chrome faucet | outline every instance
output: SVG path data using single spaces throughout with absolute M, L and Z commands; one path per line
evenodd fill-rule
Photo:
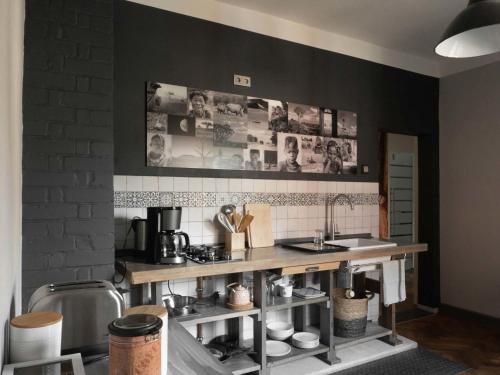
M 341 198 L 345 198 L 348 202 L 351 208 L 351 210 L 354 210 L 354 202 L 351 196 L 341 193 L 342 194 L 338 194 L 330 201 L 331 213 L 331 219 L 330 224 L 331 224 L 328 228 L 330 233 L 330 237 L 332 241 L 335 240 L 335 235 L 341 233 L 337 230 L 338 228 L 335 223 L 335 205 L 337 201 Z M 328 226 L 328 212 L 326 217 L 327 223 Z

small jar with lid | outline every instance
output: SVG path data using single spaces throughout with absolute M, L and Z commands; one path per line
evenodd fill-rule
M 13 363 L 57 357 L 61 355 L 62 327 L 63 315 L 57 312 L 33 312 L 18 316 L 12 319 L 10 323 L 10 361 Z
M 133 314 L 121 318 L 115 319 L 108 327 L 110 333 L 109 342 L 109 375 L 136 374 L 161 375 L 161 337 L 162 319 L 152 314 Z

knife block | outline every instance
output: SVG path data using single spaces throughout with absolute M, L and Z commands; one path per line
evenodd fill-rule
M 245 249 L 245 233 L 236 233 L 226 232 L 225 235 L 225 247 L 226 251 L 230 251 L 243 250 Z

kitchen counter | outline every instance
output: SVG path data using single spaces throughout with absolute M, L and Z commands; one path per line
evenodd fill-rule
M 409 253 L 427 252 L 427 244 L 416 243 L 394 247 L 369 250 L 358 250 L 319 254 L 296 250 L 278 245 L 272 247 L 248 249 L 244 252 L 244 258 L 240 261 L 211 264 L 200 264 L 190 261 L 180 265 L 156 265 L 140 262 L 133 258 L 123 258 L 117 260 L 117 268 L 132 285 L 158 282 L 186 278 L 221 275 L 244 272 L 266 270 L 287 267 L 336 262 L 401 255 Z

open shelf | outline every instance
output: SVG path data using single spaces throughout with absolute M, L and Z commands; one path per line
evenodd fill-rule
M 260 315 L 260 308 L 255 307 L 251 309 L 242 311 L 236 311 L 225 306 L 225 300 L 217 302 L 217 305 L 209 305 L 195 304 L 194 309 L 199 313 L 192 315 L 174 317 L 178 322 L 185 326 L 200 324 L 235 318 L 253 315 Z
M 290 353 L 284 356 L 277 357 L 273 357 L 267 356 L 267 367 L 271 367 L 276 366 L 283 364 L 300 359 L 328 352 L 329 348 L 321 343 L 318 347 L 311 349 L 305 349 L 297 348 L 291 345 L 291 341 L 288 340 L 286 341 L 292 348 Z
M 334 343 L 336 350 L 341 349 L 349 347 L 365 342 L 379 338 L 391 334 L 392 330 L 383 327 L 376 323 L 368 322 L 367 325 L 365 335 L 354 338 L 345 338 L 334 336 Z
M 300 298 L 293 296 L 291 297 L 267 297 L 267 311 L 274 311 L 300 306 L 325 302 L 329 301 L 330 297 L 326 296 L 319 297 L 307 299 Z
M 231 371 L 233 375 L 240 375 L 259 371 L 261 368 L 260 364 L 256 363 L 249 355 L 245 354 L 241 354 L 230 358 L 224 362 L 224 365 Z

